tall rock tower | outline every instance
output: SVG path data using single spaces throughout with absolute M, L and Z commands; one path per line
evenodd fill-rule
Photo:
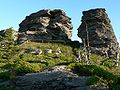
M 19 40 L 20 42 L 24 42 L 26 39 L 31 40 L 59 40 L 68 41 L 70 40 L 72 35 L 71 31 L 73 27 L 72 28 L 71 18 L 69 18 L 63 10 L 58 9 L 52 10 L 48 9 L 46 9 L 41 10 L 35 13 L 33 13 L 25 18 L 19 25 L 20 26 L 19 31 L 20 35 L 19 36 Z
M 107 52 L 109 56 L 110 57 L 111 57 L 115 56 L 115 52 L 116 52 L 118 45 L 119 47 L 117 40 L 113 31 L 113 29 L 110 23 L 111 22 L 109 18 L 108 17 L 107 13 L 104 11 L 107 11 L 103 8 L 99 8 L 95 9 L 92 9 L 87 11 L 83 11 L 82 22 L 78 29 L 78 37 L 79 37 L 83 40 L 81 41 L 86 43 L 86 46 L 88 41 L 90 48 L 92 52 L 101 54 L 101 55 L 106 53 Z

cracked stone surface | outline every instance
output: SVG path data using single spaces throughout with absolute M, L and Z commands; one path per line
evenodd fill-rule
M 65 68 L 67 66 L 56 66 L 52 68 L 39 73 L 35 73 L 27 74 L 23 76 L 17 76 L 16 81 L 17 79 L 16 84 L 16 90 L 97 90 L 95 89 L 100 90 L 97 88 L 93 88 L 94 86 L 93 87 L 89 86 L 86 85 L 86 81 L 91 77 L 80 77 L 76 74 L 72 72 L 72 71 Z M 104 90 L 106 90 L 106 88 L 104 87 L 101 88 Z

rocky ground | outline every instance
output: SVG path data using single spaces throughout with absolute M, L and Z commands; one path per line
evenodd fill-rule
M 16 79 L 16 90 L 102 90 L 100 89 L 106 90 L 106 87 L 103 86 L 97 87 L 95 85 L 89 86 L 86 85 L 86 81 L 91 77 L 80 77 L 75 73 L 70 70 L 65 68 L 67 66 L 61 65 L 63 66 L 56 66 L 54 67 L 39 73 L 35 73 L 27 74 L 23 76 L 17 76 Z

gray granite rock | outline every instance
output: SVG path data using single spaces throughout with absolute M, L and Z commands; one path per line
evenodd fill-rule
M 94 87 L 93 89 L 93 85 L 91 88 L 91 86 L 87 86 L 86 83 L 86 81 L 91 77 L 82 77 L 82 76 L 80 77 L 76 74 L 71 71 L 71 70 L 65 68 L 67 67 L 63 65 L 61 66 L 56 66 L 44 71 L 43 71 L 39 73 L 35 73 L 27 74 L 23 76 L 17 76 L 16 81 L 16 90 L 100 90 L 96 88 L 98 87 Z M 102 89 L 105 90 L 106 90 L 106 88 Z
M 115 35 L 111 24 L 110 25 L 110 20 L 104 8 L 98 8 L 96 9 L 92 9 L 87 11 L 83 11 L 82 22 L 79 28 L 78 29 L 78 35 L 82 40 L 84 43 L 84 39 L 87 46 L 87 36 L 88 34 L 89 43 L 90 47 L 92 47 L 91 51 L 93 52 L 92 49 L 95 48 L 94 51 L 95 53 L 99 52 L 95 50 L 100 50 L 99 53 L 100 51 L 102 55 L 103 54 L 102 52 L 106 51 L 109 55 L 110 58 L 111 56 L 115 57 L 115 53 L 117 49 L 118 45 L 118 43 Z M 103 50 L 104 49 L 106 50 Z M 102 50 L 104 51 L 101 51 Z
M 47 9 L 47 10 L 42 9 L 44 10 L 41 10 L 35 13 L 33 13 L 25 18 L 19 25 L 20 26 L 19 30 L 20 34 L 26 34 L 24 35 L 20 35 L 18 41 L 21 42 L 21 39 L 23 43 L 23 38 L 28 38 L 26 39 L 34 41 L 39 40 L 58 40 L 69 41 L 71 39 L 72 33 L 71 35 L 72 25 L 70 20 L 71 20 L 67 15 L 66 17 L 66 13 L 62 10 L 58 9 L 54 10 Z M 26 37 L 21 37 L 21 36 L 25 36 Z

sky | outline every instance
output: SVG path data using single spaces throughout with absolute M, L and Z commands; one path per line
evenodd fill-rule
M 7 28 L 12 27 L 16 30 L 20 29 L 19 28 L 19 24 L 20 24 L 22 20 L 24 20 L 26 16 L 30 15 L 30 14 L 38 11 L 42 9 L 61 9 L 65 11 L 67 15 L 67 16 L 71 17 L 73 26 L 72 35 L 72 40 L 79 40 L 79 38 L 77 36 L 77 29 L 81 23 L 82 11 L 85 11 L 90 9 L 99 8 L 105 8 L 108 15 L 111 21 L 112 26 L 118 41 L 120 44 L 120 30 L 119 32 L 120 26 L 120 22 L 119 18 L 120 14 L 120 0 L 0 0 L 0 30 L 6 29 Z

